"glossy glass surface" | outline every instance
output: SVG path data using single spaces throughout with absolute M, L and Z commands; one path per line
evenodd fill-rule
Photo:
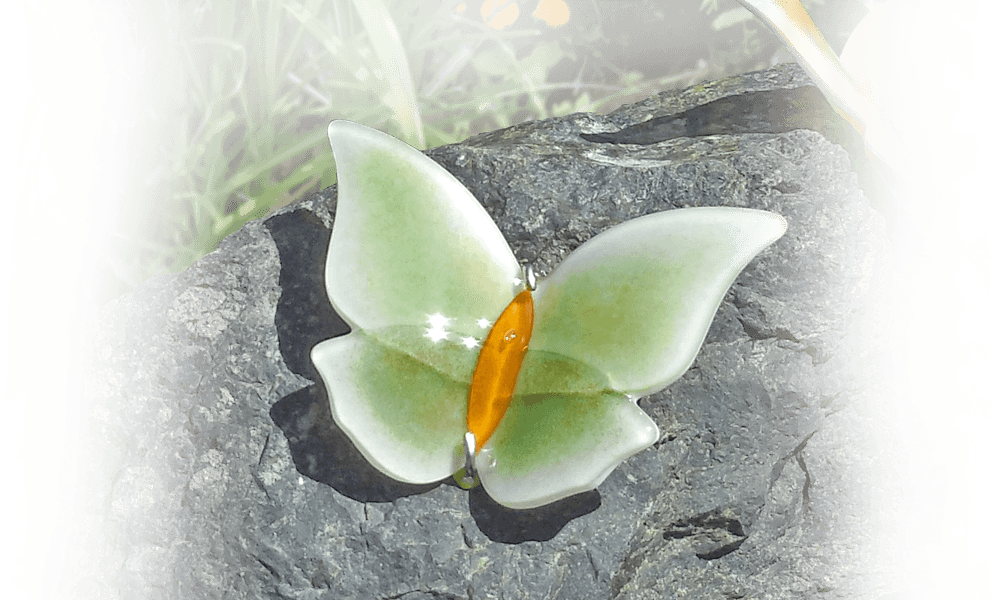
M 676 210 L 636 219 L 606 231 L 574 251 L 533 293 L 534 325 L 519 371 L 494 351 L 499 347 L 485 339 L 498 319 L 497 335 L 524 329 L 524 309 L 532 297 L 503 312 L 524 288 L 520 268 L 498 230 L 475 199 L 450 175 L 430 159 L 388 135 L 351 123 L 335 122 L 329 127 L 339 178 L 337 213 L 327 261 L 327 289 L 334 307 L 354 329 L 349 335 L 319 343 L 311 353 L 328 389 L 334 418 L 373 465 L 399 481 L 425 483 L 444 479 L 464 466 L 463 436 L 470 426 L 486 439 L 474 461 L 484 488 L 498 502 L 517 509 L 539 506 L 598 486 L 620 462 L 657 441 L 657 426 L 633 401 L 637 396 L 659 390 L 681 375 L 695 357 L 724 292 L 749 260 L 783 233 L 786 224 L 779 215 L 743 209 L 709 208 Z M 490 376 L 485 404 L 490 405 L 516 382 L 508 407 L 468 410 L 473 375 L 485 342 Z

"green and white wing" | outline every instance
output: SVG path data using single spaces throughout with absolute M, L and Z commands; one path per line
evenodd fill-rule
M 784 233 L 787 224 L 780 215 L 756 210 L 728 208 L 693 208 L 658 213 L 629 221 L 594 237 L 571 254 L 535 291 L 535 327 L 511 407 L 476 461 L 481 480 L 492 497 L 505 505 L 521 508 L 537 506 L 595 487 L 623 460 L 654 443 L 659 435 L 655 424 L 634 402 L 638 397 L 659 391 L 681 376 L 693 362 L 725 292 L 749 261 Z
M 326 268 L 326 287 L 334 307 L 352 327 L 370 331 L 387 326 L 425 323 L 430 315 L 440 314 L 453 320 L 453 326 L 465 333 L 478 333 L 477 318 L 495 319 L 514 296 L 515 281 L 521 274 L 520 268 L 505 239 L 479 202 L 448 172 L 419 151 L 386 134 L 348 121 L 333 121 L 328 130 L 337 165 L 338 203 Z
M 535 298 L 535 326 L 531 342 L 532 348 L 579 361 L 608 376 L 612 389 L 637 397 L 660 391 L 680 376 L 692 364 L 722 299 L 732 282 L 754 256 L 782 236 L 787 222 L 778 214 L 750 209 L 712 207 L 666 211 L 634 219 L 603 232 L 577 249 L 547 278 L 539 283 Z
M 319 343 L 311 355 L 328 389 L 333 417 L 373 465 L 397 480 L 418 483 L 438 481 L 462 467 L 461 443 L 466 427 L 467 390 L 479 351 L 477 345 L 488 332 L 490 321 L 503 311 L 520 287 L 520 268 L 501 233 L 476 199 L 448 172 L 418 151 L 388 135 L 351 122 L 333 121 L 328 130 L 337 165 L 338 183 L 337 210 L 326 265 L 326 287 L 333 306 L 354 331 L 347 335 Z
M 477 457 L 476 466 L 482 484 L 492 498 L 505 506 L 522 509 L 540 506 L 596 487 L 625 459 L 654 443 L 659 437 L 657 425 L 628 396 L 610 389 L 606 377 L 584 364 L 563 357 L 528 349 L 515 394 L 504 417 Z

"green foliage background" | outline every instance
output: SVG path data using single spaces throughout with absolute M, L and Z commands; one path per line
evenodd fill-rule
M 335 182 L 334 162 L 326 140 L 326 125 L 332 119 L 346 119 L 384 130 L 421 149 L 456 142 L 476 134 L 521 122 L 582 111 L 606 111 L 664 90 L 765 67 L 786 59 L 777 40 L 733 0 L 567 0 L 570 21 L 556 28 L 530 15 L 538 1 L 522 0 L 518 21 L 500 30 L 492 29 L 482 17 L 480 2 L 381 0 L 185 0 L 159 5 L 148 30 L 136 32 L 136 46 L 147 49 L 145 68 L 157 74 L 147 93 L 146 130 L 155 138 L 142 140 L 154 151 L 143 156 L 144 185 L 130 191 L 144 207 L 117 235 L 104 255 L 111 293 L 124 291 L 155 274 L 184 269 L 250 220 Z M 857 0 L 804 2 L 836 49 L 865 12 Z

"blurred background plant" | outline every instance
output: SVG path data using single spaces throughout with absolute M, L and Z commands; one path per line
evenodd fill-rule
M 137 99 L 147 107 L 132 126 L 144 139 L 134 139 L 141 182 L 128 189 L 131 221 L 113 231 L 99 253 L 104 288 L 111 297 L 159 273 L 183 270 L 249 221 L 335 182 L 334 162 L 326 140 L 326 125 L 332 119 L 346 119 L 384 130 L 423 150 L 521 122 L 583 111 L 605 112 L 656 93 L 791 60 L 774 37 L 734 0 L 447 0 L 416 2 L 404 0 L 188 0 L 161 3 L 152 8 L 135 0 L 119 0 L 128 35 L 121 52 L 135 54 L 135 71 L 156 74 Z M 806 6 L 837 51 L 866 10 L 860 0 L 804 0 Z M 136 90 L 122 90 L 124 97 L 136 97 Z

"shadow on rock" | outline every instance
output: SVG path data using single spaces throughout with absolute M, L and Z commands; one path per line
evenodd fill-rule
M 480 485 L 469 492 L 469 506 L 471 515 L 482 532 L 494 542 L 513 544 L 529 541 L 549 541 L 570 521 L 594 511 L 601 505 L 600 494 L 595 490 L 584 492 L 547 505 L 532 509 L 518 510 L 505 507 L 495 502 L 485 491 Z
M 348 333 L 350 328 L 333 309 L 326 292 L 324 276 L 327 250 L 331 233 L 317 217 L 302 209 L 294 212 L 273 217 L 266 222 L 280 256 L 281 270 L 279 277 L 281 296 L 276 307 L 275 320 L 281 354 L 290 371 L 316 382 L 321 380 L 309 357 L 310 350 L 319 342 Z
M 290 370 L 315 382 L 322 381 L 309 356 L 312 347 L 322 341 L 350 333 L 350 328 L 334 310 L 327 296 L 324 276 L 327 250 L 331 233 L 317 217 L 304 209 L 270 218 L 267 225 L 280 255 L 281 269 L 279 276 L 281 295 L 276 308 L 275 321 L 282 358 Z M 384 502 L 427 491 L 436 485 L 417 486 L 396 481 L 380 472 L 369 463 L 333 419 L 325 390 L 321 382 L 288 395 L 275 403 L 270 412 L 271 419 L 285 433 L 296 469 L 304 475 L 332 487 L 345 496 L 363 502 Z
M 415 485 L 399 482 L 380 472 L 367 461 L 333 419 L 325 392 L 319 384 L 298 391 L 280 400 L 271 408 L 270 415 L 275 424 L 282 430 L 288 442 L 292 458 L 298 471 L 311 479 L 330 486 L 342 494 L 360 502 L 387 502 L 406 496 L 423 493 L 439 484 Z

